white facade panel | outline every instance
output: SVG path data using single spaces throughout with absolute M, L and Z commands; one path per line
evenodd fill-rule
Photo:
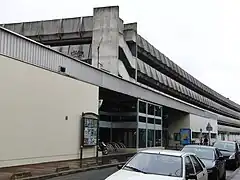
M 0 55 L 0 106 L 1 104 L 0 112 L 1 116 L 0 137 L 1 146 L 0 151 L 0 167 L 13 166 L 17 165 L 39 163 L 49 161 L 56 161 L 79 158 L 80 134 L 80 120 L 82 112 L 91 112 L 98 113 L 98 87 L 51 72 Z M 89 149 L 84 151 L 84 157 L 95 156 L 95 149 Z M 68 120 L 65 119 L 67 116 Z
M 217 123 L 217 119 L 212 119 L 199 116 L 192 114 L 188 115 L 190 116 L 190 127 L 193 132 L 200 132 L 200 128 L 201 128 L 203 133 L 207 133 L 206 128 L 207 124 L 210 123 L 211 127 L 212 125 L 213 131 L 210 133 L 217 133 L 218 131 Z

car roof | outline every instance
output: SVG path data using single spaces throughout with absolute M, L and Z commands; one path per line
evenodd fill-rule
M 233 143 L 233 144 L 237 142 L 231 141 L 219 140 L 218 139 L 215 143 L 219 142 L 223 142 L 224 144 L 224 142 L 229 143 Z
M 217 148 L 212 146 L 198 145 L 186 145 L 183 147 L 187 147 L 200 148 L 213 149 L 215 149 Z
M 179 151 L 175 150 L 171 150 L 155 149 L 149 149 L 145 150 L 139 152 L 144 153 L 159 154 L 168 155 L 177 156 L 182 157 L 180 156 L 190 155 L 194 155 L 194 153 Z

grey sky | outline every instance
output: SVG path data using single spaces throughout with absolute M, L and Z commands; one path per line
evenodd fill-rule
M 234 0 L 149 0 L 145 1 L 135 0 L 64 0 L 43 0 L 39 1 L 33 0 L 0 0 L 1 7 L 0 14 L 0 23 L 17 22 L 37 20 L 83 16 L 88 16 L 93 14 L 93 7 L 115 5 L 120 5 L 120 15 L 124 22 L 138 22 L 138 32 L 153 45 L 172 60 L 195 77 L 218 92 L 235 101 L 240 103 L 240 86 L 238 83 L 238 77 L 240 77 L 240 53 L 239 49 L 240 45 L 240 25 L 239 21 L 240 15 L 240 0 Z

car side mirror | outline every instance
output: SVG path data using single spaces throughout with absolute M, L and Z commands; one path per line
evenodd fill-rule
M 122 164 L 118 164 L 117 167 L 119 170 L 124 166 Z
M 197 180 L 197 175 L 195 174 L 190 174 L 186 176 L 186 180 Z

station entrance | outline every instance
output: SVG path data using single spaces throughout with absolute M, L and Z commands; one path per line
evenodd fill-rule
M 162 146 L 162 106 L 126 95 L 121 93 L 116 92 L 103 88 L 99 88 L 99 99 L 102 103 L 99 109 L 99 142 L 103 142 L 109 146 L 112 151 L 116 151 L 118 149 L 132 149 L 136 150 L 137 149 L 151 147 Z

